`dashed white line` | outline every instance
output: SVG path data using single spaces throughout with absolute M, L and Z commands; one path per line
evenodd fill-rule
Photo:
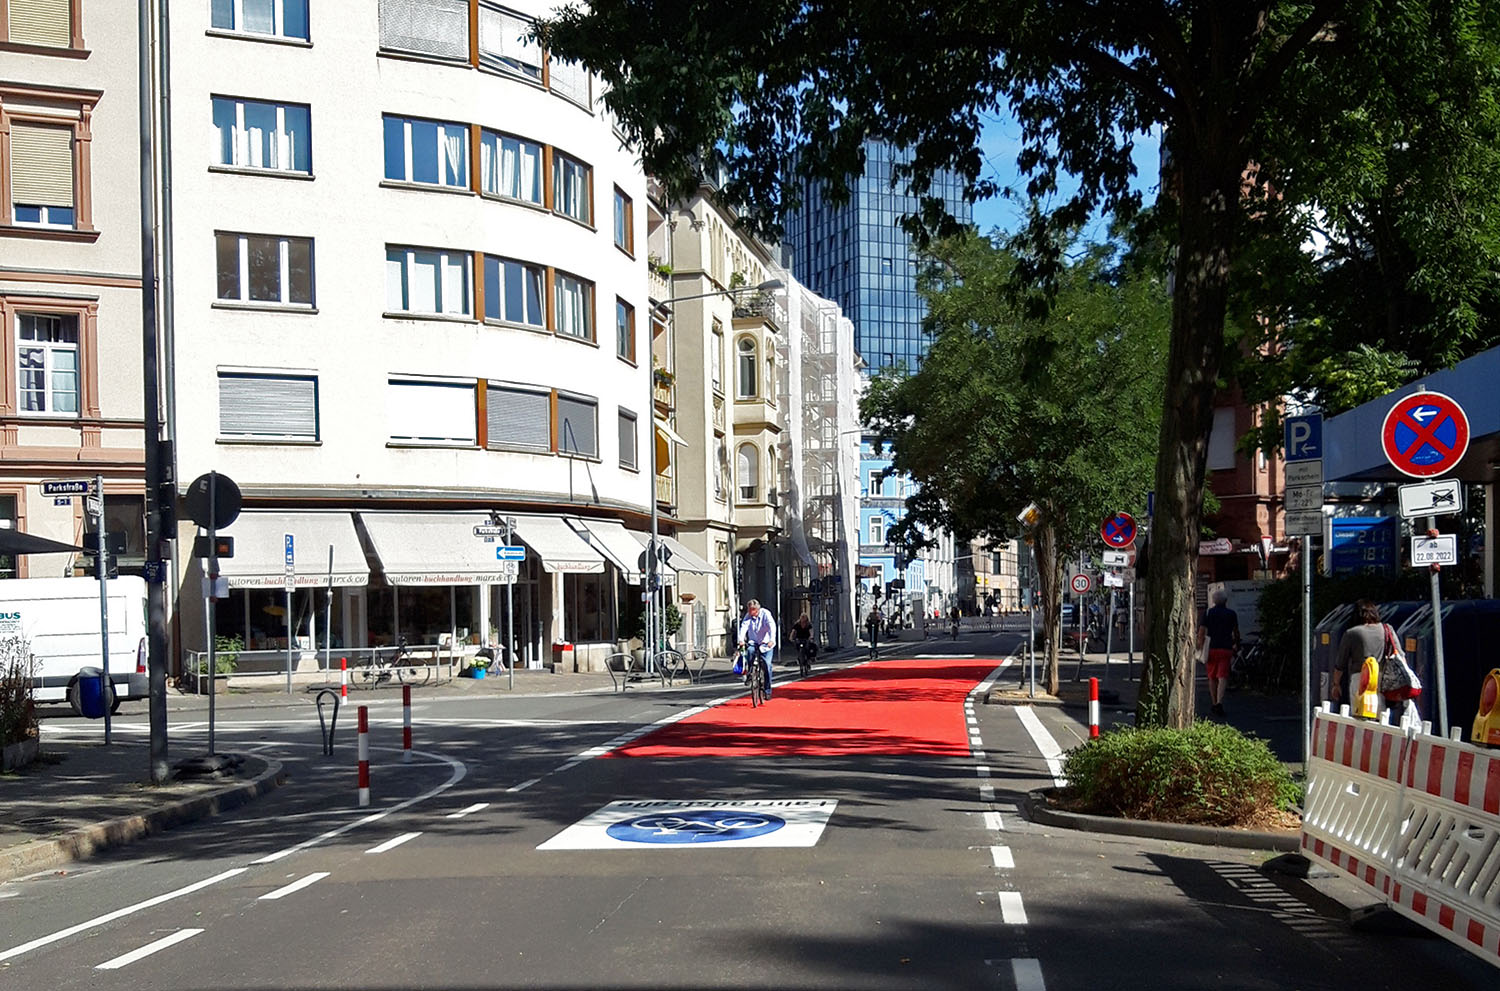
M 1004 826 L 1000 812 L 987 811 L 983 813 L 985 823 L 987 828 L 993 831 L 1004 831 Z
M 1032 958 L 1018 958 L 1011 961 L 1013 975 L 1016 991 L 1046 991 L 1046 987 L 1041 970 L 1039 960 Z
M 196 891 L 245 872 L 247 868 L 240 867 L 231 869 L 181 888 L 114 911 L 0 952 L 0 962 L 71 936 L 125 917 Z
M 990 802 L 994 801 L 995 795 L 994 787 L 989 784 L 982 784 L 979 788 L 980 801 Z
M 119 969 L 203 932 L 202 928 L 180 929 L 167 936 L 98 965 L 94 969 L 107 970 Z
M 1067 784 L 1062 771 L 1062 749 L 1043 724 L 1032 706 L 1016 706 L 1015 711 L 1041 754 L 1056 785 L 1061 788 Z
M 995 868 L 1002 870 L 1013 870 L 1015 865 L 1011 849 L 1007 846 L 993 846 L 990 848 Z
M 507 789 L 507 793 L 518 793 L 526 790 L 540 781 L 540 778 L 533 778 L 528 780 Z
M 445 818 L 452 819 L 459 819 L 473 813 L 481 811 L 491 804 L 487 802 L 476 803 L 458 811 L 448 814 Z
M 303 889 L 329 876 L 329 872 L 314 872 L 282 887 L 262 895 L 258 900 L 278 900 Z
M 420 830 L 399 835 L 365 851 L 368 854 L 378 854 L 386 852 L 415 838 L 421 835 Z
M 1016 891 L 1000 891 L 999 900 L 1003 922 L 1008 925 L 1026 925 L 1028 920 L 1020 892 Z
M 989 778 L 992 773 L 992 769 L 987 765 L 978 765 L 975 769 L 978 777 L 983 778 Z

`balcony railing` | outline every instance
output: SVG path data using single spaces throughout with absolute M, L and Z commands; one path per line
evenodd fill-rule
M 721 433 L 725 431 L 726 427 L 725 410 L 725 402 L 723 398 L 719 396 L 713 397 L 713 425 L 715 430 Z
M 673 476 L 658 475 L 655 480 L 656 488 L 656 498 L 658 505 L 675 506 Z
M 655 402 L 669 411 L 674 408 L 675 384 L 666 384 L 659 382 L 653 382 L 653 397 Z

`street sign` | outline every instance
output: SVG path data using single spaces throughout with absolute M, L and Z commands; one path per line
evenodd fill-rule
M 92 516 L 96 516 L 102 513 L 103 503 L 100 497 L 94 495 L 90 495 L 85 497 L 85 508 L 87 513 Z
M 1132 516 L 1124 512 L 1120 512 L 1105 520 L 1101 526 L 1101 536 L 1107 546 L 1114 548 L 1123 548 L 1128 547 L 1134 542 L 1136 534 L 1136 525 Z
M 505 536 L 507 532 L 506 527 L 492 524 L 478 525 L 473 527 L 473 534 L 477 537 L 490 537 Z
M 1284 420 L 1284 459 L 1290 463 L 1322 459 L 1322 414 L 1315 413 L 1299 416 L 1289 417 Z
M 296 586 L 294 540 L 294 535 L 289 533 L 284 535 L 285 588 L 289 592 L 295 591 Z
M 1034 502 L 1027 505 L 1017 516 L 1017 521 L 1025 526 L 1033 526 L 1038 522 L 1040 514 L 1039 509 Z
M 1228 538 L 1220 537 L 1212 540 L 1199 542 L 1198 552 L 1200 556 L 1208 555 L 1213 556 L 1231 554 L 1234 547 Z
M 1411 562 L 1412 566 L 1445 565 L 1456 565 L 1458 560 L 1456 535 L 1446 534 L 1434 537 L 1423 535 L 1412 535 Z
M 1324 482 L 1323 463 L 1321 459 L 1312 460 L 1287 462 L 1285 466 L 1284 479 L 1286 486 L 1320 485 Z
M 1323 531 L 1323 516 L 1321 508 L 1305 510 L 1295 512 L 1289 511 L 1285 514 L 1285 527 L 1287 535 L 1298 536 L 1320 536 Z
M 1400 515 L 1407 519 L 1457 513 L 1462 511 L 1462 485 L 1456 478 L 1429 482 L 1408 484 L 1399 487 Z
M 1323 490 L 1321 484 L 1289 487 L 1285 491 L 1285 508 L 1288 513 L 1315 510 L 1319 509 L 1323 503 Z
M 1468 448 L 1470 432 L 1467 416 L 1457 402 L 1444 394 L 1433 392 L 1420 392 L 1403 397 L 1394 404 L 1386 415 L 1381 432 L 1382 448 L 1389 462 L 1402 473 L 1419 478 L 1429 478 L 1449 472 L 1461 461 Z
M 1126 551 L 1106 550 L 1101 554 L 1102 564 L 1106 567 L 1124 567 L 1129 565 L 1131 560 L 1131 553 Z
M 526 552 L 524 546 L 516 545 L 500 545 L 496 547 L 496 559 L 503 562 L 508 561 L 518 562 L 524 560 Z
M 185 495 L 185 503 L 190 518 L 201 527 L 221 529 L 229 527 L 238 516 L 242 505 L 241 493 L 236 483 L 227 476 L 215 473 L 206 473 L 196 478 L 190 485 Z M 211 513 L 209 505 L 209 491 L 212 483 L 214 491 L 214 506 Z
M 513 582 L 518 578 L 519 572 L 519 562 L 512 560 L 502 560 L 498 562 L 498 572 L 502 577 L 505 582 Z
M 54 496 L 87 494 L 92 491 L 92 481 L 87 479 L 69 479 L 67 480 L 53 480 L 40 482 L 41 494 L 45 496 L 50 495 Z
M 1075 593 L 1083 594 L 1090 590 L 1091 584 L 1090 578 L 1085 574 L 1075 574 L 1071 579 L 1070 586 Z
M 1108 587 L 1123 588 L 1126 583 L 1125 576 L 1107 571 L 1104 575 L 1102 583 L 1104 587 Z

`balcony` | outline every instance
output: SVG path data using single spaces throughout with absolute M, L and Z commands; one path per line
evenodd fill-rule
M 648 265 L 648 293 L 651 299 L 658 301 L 667 301 L 672 294 L 667 276 L 654 265 Z
M 675 384 L 658 381 L 653 381 L 653 398 L 660 412 L 669 413 L 675 409 Z
M 713 398 L 713 427 L 716 433 L 721 434 L 725 433 L 726 429 L 725 404 L 724 397 L 715 395 Z
M 669 475 L 658 474 L 655 479 L 656 487 L 656 500 L 659 507 L 669 511 L 675 509 L 675 491 L 674 478 Z

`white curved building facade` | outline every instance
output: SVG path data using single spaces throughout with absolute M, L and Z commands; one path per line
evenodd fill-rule
M 286 648 L 288 570 L 293 637 L 305 646 L 355 647 L 453 634 L 471 643 L 505 635 L 493 539 L 472 533 L 490 511 L 515 518 L 526 555 L 515 584 L 515 649 L 521 663 L 549 661 L 555 641 L 577 643 L 582 667 L 631 635 L 621 617 L 634 613 L 632 532 L 649 530 L 651 402 L 644 174 L 613 132 L 591 80 L 523 40 L 533 4 L 498 5 L 485 0 L 207 0 L 174 6 L 170 35 L 171 375 L 179 493 L 200 473 L 215 469 L 239 483 L 247 512 L 232 528 L 236 556 L 223 564 L 232 592 L 219 606 L 218 633 L 264 649 Z M 181 643 L 203 641 L 197 565 L 181 572 Z M 333 620 L 325 621 L 332 547 Z M 293 565 L 286 567 L 284 535 L 294 535 Z M 183 559 L 195 527 L 182 521 Z

